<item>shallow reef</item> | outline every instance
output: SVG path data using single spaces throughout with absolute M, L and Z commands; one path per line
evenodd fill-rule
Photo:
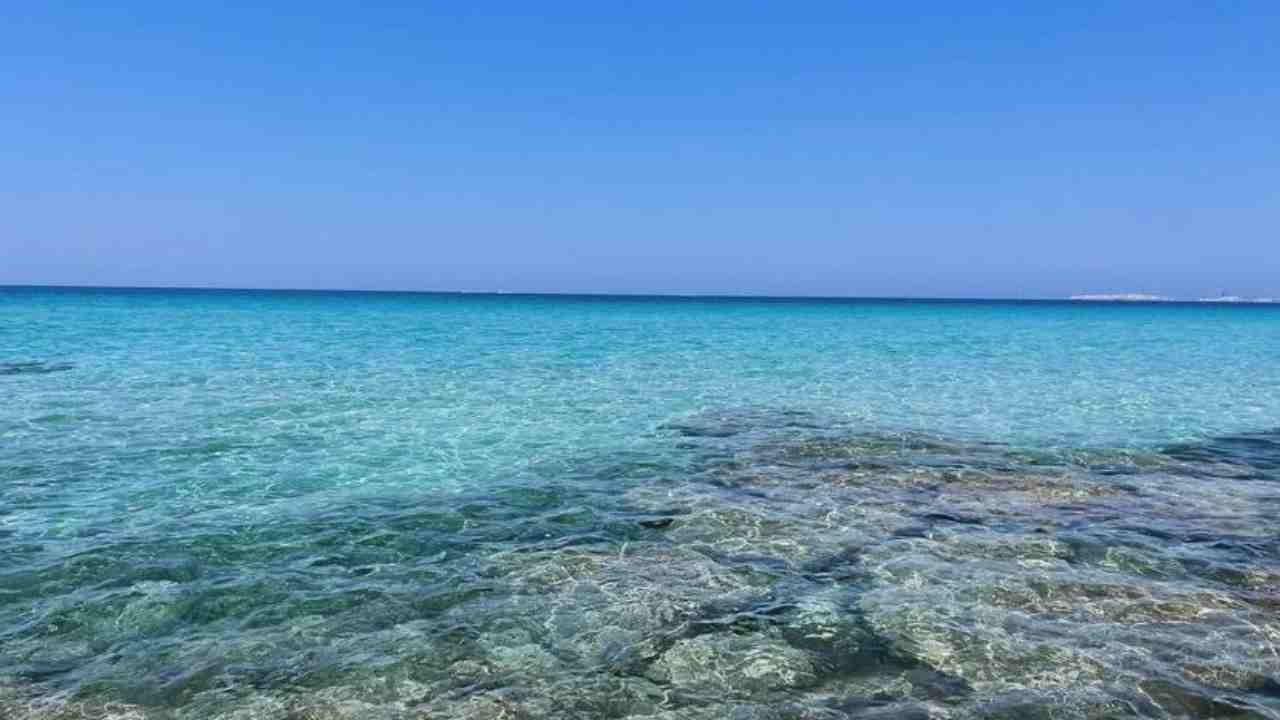
M 657 720 L 953 719 L 1280 718 L 1280 432 L 1259 433 L 1167 448 L 1022 448 L 913 433 L 869 432 L 803 411 L 753 408 L 692 415 L 657 429 L 653 452 L 589 458 L 485 492 L 406 500 L 376 498 L 297 513 L 275 523 L 176 527 L 168 538 L 119 542 L 6 572 L 0 600 L 0 716 L 20 720 L 65 718 L 281 720 L 631 718 Z

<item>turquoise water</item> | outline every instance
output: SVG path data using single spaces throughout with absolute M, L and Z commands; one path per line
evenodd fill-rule
M 220 291 L 6 290 L 0 292 L 0 706 L 16 717 L 1027 717 L 1280 717 L 1280 520 L 1280 306 L 617 298 Z

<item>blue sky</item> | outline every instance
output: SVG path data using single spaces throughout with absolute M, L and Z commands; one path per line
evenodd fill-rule
M 1134 2 L 1116 3 L 827 3 L 430 3 L 368 7 L 310 2 L 252 6 L 134 2 L 111 7 L 51 2 L 8 8 L 0 35 L 0 283 L 25 283 L 555 291 L 1049 297 L 1089 291 L 1130 290 L 1192 295 L 1280 293 L 1280 2 Z

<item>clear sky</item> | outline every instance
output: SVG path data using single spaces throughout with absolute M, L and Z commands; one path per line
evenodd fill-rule
M 1280 2 L 1149 1 L 1048 3 L 860 2 L 408 3 L 397 6 L 349 3 L 49 2 L 11 3 L 0 22 L 0 284 L 95 284 L 605 292 L 709 292 L 902 296 L 1057 296 L 1090 291 L 1280 295 Z

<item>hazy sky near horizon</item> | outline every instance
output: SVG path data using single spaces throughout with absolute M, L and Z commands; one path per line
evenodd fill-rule
M 1184 296 L 1280 294 L 1280 2 L 942 3 L 914 3 L 443 3 L 379 5 L 285 2 L 262 6 L 157 2 L 24 4 L 6 9 L 0 44 L 0 284 L 96 284 L 606 292 L 721 292 L 786 294 L 1045 297 L 1083 292 L 1145 291 Z

